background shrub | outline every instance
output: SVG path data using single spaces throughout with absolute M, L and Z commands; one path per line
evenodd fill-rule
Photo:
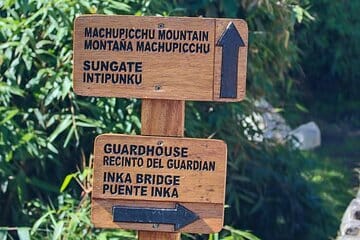
M 302 79 L 303 83 L 302 101 L 312 110 L 313 115 L 333 123 L 344 121 L 351 123 L 354 127 L 359 128 L 360 113 L 358 109 L 360 100 L 359 85 L 360 71 L 357 69 L 360 64 L 360 32 L 356 29 L 360 29 L 360 17 L 358 13 L 360 6 L 360 1 L 336 1 L 324 0 L 314 1 L 311 1 L 311 13 L 316 20 L 311 24 L 299 27 L 296 37 L 303 56 L 301 63 L 303 74 L 299 79 Z

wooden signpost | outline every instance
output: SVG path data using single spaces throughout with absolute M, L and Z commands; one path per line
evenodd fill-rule
M 220 231 L 223 225 L 227 151 L 225 142 L 219 140 L 183 138 L 184 132 L 185 100 L 233 102 L 243 100 L 245 92 L 248 35 L 247 24 L 243 20 L 229 19 L 146 17 L 123 16 L 84 15 L 76 18 L 74 29 L 74 67 L 73 72 L 74 90 L 77 94 L 87 96 L 134 98 L 142 98 L 142 136 L 133 136 L 117 134 L 104 134 L 97 137 L 94 144 L 94 176 L 92 200 L 92 221 L 97 228 L 119 228 L 139 230 L 139 239 L 179 239 L 179 232 L 208 233 Z

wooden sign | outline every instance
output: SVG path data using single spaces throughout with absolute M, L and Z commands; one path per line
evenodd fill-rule
M 241 101 L 245 95 L 245 88 L 248 40 L 248 31 L 246 21 L 234 19 L 213 19 L 209 18 L 163 17 L 112 16 L 94 15 L 84 15 L 76 18 L 74 29 L 74 67 L 73 72 L 74 90 L 78 95 L 108 97 L 183 100 L 216 101 Z
M 175 232 L 176 231 L 199 233 L 208 233 L 220 231 L 223 225 L 223 218 L 227 154 L 226 145 L 223 141 L 218 140 L 168 137 L 133 136 L 116 134 L 105 134 L 97 137 L 94 146 L 94 175 L 92 199 L 92 221 L 96 227 L 107 228 L 114 228 L 118 227 L 126 229 Z

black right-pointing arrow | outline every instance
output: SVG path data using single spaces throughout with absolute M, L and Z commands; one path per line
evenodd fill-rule
M 193 222 L 199 218 L 195 213 L 189 210 L 180 204 L 176 204 L 174 208 L 154 208 L 140 207 L 118 206 L 113 206 L 113 222 L 123 222 L 142 223 L 165 224 L 170 224 L 174 225 L 174 232 L 185 226 Z
M 238 72 L 238 57 L 239 47 L 245 46 L 244 42 L 234 24 L 230 22 L 220 38 L 217 43 L 217 46 L 222 46 L 222 54 L 221 75 L 220 98 L 237 98 L 237 86 L 238 78 L 237 80 Z

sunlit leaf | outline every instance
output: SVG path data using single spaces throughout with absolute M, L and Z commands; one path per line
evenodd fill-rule
M 73 178 L 77 176 L 76 175 L 75 173 L 71 174 L 68 174 L 65 178 L 60 188 L 60 192 L 63 192 L 67 187 Z
M 30 228 L 17 228 L 17 232 L 19 239 L 20 240 L 30 240 Z
M 126 12 L 130 13 L 129 12 L 131 11 L 131 7 L 128 5 L 127 4 L 116 1 L 110 1 L 110 7 L 115 9 L 118 10 Z
M 43 224 L 46 223 L 46 218 L 50 215 L 56 212 L 54 211 L 49 211 L 47 212 L 38 219 L 34 224 L 31 229 L 31 235 L 33 235 L 37 230 L 38 232 L 39 227 Z
M 2 117 L 4 117 L 2 121 L 0 121 L 0 125 L 2 125 L 7 122 L 11 119 L 17 114 L 19 113 L 19 110 L 17 109 L 11 109 L 13 110 L 9 110 L 5 112 L 5 116 Z
M 58 154 L 59 153 L 55 146 L 50 142 L 47 143 L 47 148 L 52 152 L 56 154 Z
M 49 137 L 49 141 L 52 142 L 57 138 L 60 133 L 61 133 L 70 126 L 71 122 L 71 117 L 72 116 L 68 115 L 63 119 L 62 119 L 60 123 Z
M 303 112 L 307 112 L 305 113 L 309 112 L 307 108 L 302 105 L 298 103 L 295 104 L 295 105 L 297 109 L 298 109 Z
M 226 226 L 223 228 L 231 232 L 233 235 L 242 237 L 247 240 L 259 240 L 261 239 L 257 237 L 253 234 L 249 232 L 245 231 L 241 231 L 233 228 L 229 226 Z
M 7 240 L 7 233 L 8 235 L 7 230 L 4 230 L 0 228 L 0 240 Z
M 61 238 L 61 236 L 64 226 L 64 221 L 60 221 L 56 223 L 55 226 L 54 232 L 53 235 L 52 240 L 56 240 Z

